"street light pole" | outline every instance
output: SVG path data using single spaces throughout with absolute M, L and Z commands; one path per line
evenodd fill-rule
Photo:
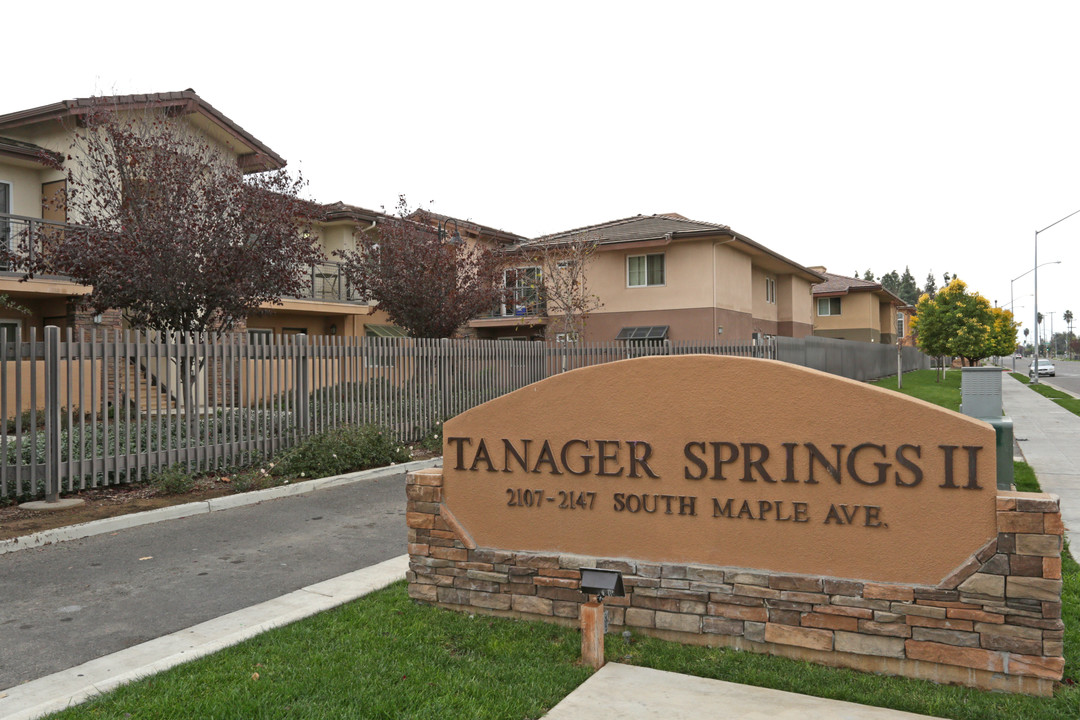
M 1035 231 L 1034 240 L 1034 313 L 1036 332 L 1038 337 L 1038 307 L 1037 284 L 1038 273 L 1037 272 L 1039 266 L 1038 259 L 1038 250 L 1037 243 L 1039 234 L 1068 219 L 1077 214 L 1080 214 L 1080 210 L 1077 210 L 1040 230 Z M 1032 384 L 1038 384 L 1038 366 L 1039 355 L 1038 342 L 1036 342 L 1034 362 L 1034 375 L 1031 381 Z
M 1039 267 L 1045 266 L 1051 264 L 1061 264 L 1062 261 L 1049 261 L 1035 267 L 1010 280 L 1010 300 L 1009 307 L 1012 309 L 1015 301 L 1013 288 L 1015 281 L 1033 272 L 1036 272 Z M 1037 344 L 1039 332 L 1037 321 L 1036 324 L 1036 344 Z M 1013 370 L 1015 373 L 1015 351 L 1013 354 Z M 1036 322 L 1037 320 L 1037 310 L 1036 312 Z M 1013 311 L 1015 317 L 1015 308 Z

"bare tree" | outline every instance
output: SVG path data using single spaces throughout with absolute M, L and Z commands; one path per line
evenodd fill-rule
M 538 293 L 554 323 L 552 327 L 561 338 L 567 341 L 575 341 L 581 338 L 589 314 L 604 306 L 599 297 L 588 288 L 589 269 L 599 244 L 597 237 L 586 234 L 575 234 L 556 242 L 541 242 L 525 245 L 520 251 L 532 265 L 539 268 Z

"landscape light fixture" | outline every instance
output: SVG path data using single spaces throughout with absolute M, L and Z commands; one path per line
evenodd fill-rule
M 438 227 L 438 236 L 440 241 L 444 241 L 451 245 L 463 245 L 464 241 L 460 235 L 458 223 L 454 218 L 447 218 L 439 222 Z M 448 237 L 448 232 L 447 225 L 452 222 L 454 226 L 453 235 Z
M 580 614 L 582 635 L 582 661 L 595 669 L 600 669 L 604 664 L 604 643 L 605 617 L 602 602 L 605 596 L 621 597 L 625 595 L 621 572 L 614 570 L 591 568 L 582 568 L 579 588 L 589 599 L 581 608 Z

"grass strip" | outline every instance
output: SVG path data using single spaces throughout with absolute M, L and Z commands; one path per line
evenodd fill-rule
M 1080 400 L 1067 393 L 1052 387 L 1044 383 L 1032 384 L 1029 377 L 1018 373 L 1008 373 L 1014 378 L 1026 385 L 1034 391 L 1052 400 L 1063 408 L 1076 415 L 1080 416 Z
M 942 381 L 938 381 L 938 370 L 917 370 L 903 374 L 903 387 L 899 389 L 901 393 L 930 402 L 954 411 L 959 411 L 961 400 L 961 373 L 957 371 L 947 370 Z M 876 386 L 897 391 L 897 378 L 893 376 L 871 383 Z

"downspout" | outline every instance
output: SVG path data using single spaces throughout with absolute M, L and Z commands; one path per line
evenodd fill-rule
M 717 344 L 719 344 L 719 336 L 717 322 L 717 266 L 715 249 L 720 245 L 734 242 L 737 238 L 733 236 L 728 239 L 722 241 L 718 240 L 713 243 L 711 252 L 712 256 L 712 301 L 711 305 L 712 311 L 712 328 L 713 337 L 717 338 Z

